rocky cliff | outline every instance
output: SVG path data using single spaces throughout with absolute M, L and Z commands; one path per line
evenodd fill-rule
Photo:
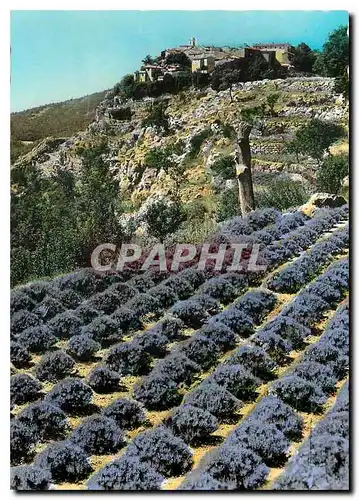
M 104 139 L 108 140 L 109 152 L 106 159 L 118 181 L 121 197 L 129 201 L 136 211 L 149 198 L 172 192 L 174 188 L 173 180 L 165 171 L 156 169 L 146 164 L 146 156 L 151 149 L 176 145 L 176 154 L 172 155 L 172 161 L 184 166 L 186 179 L 181 183 L 180 196 L 186 202 L 199 198 L 212 199 L 216 188 L 230 186 L 214 176 L 211 167 L 215 160 L 224 155 L 234 155 L 233 143 L 226 130 L 227 124 L 236 128 L 241 108 L 263 104 L 270 93 L 277 93 L 279 97 L 272 111 L 261 122 L 261 127 L 252 129 L 251 144 L 255 184 L 260 184 L 266 175 L 283 175 L 296 176 L 310 183 L 317 164 L 310 158 L 301 158 L 299 163 L 293 155 L 286 152 L 285 145 L 297 128 L 310 119 L 333 120 L 347 126 L 348 120 L 348 107 L 339 95 L 334 94 L 333 79 L 320 77 L 305 78 L 290 78 L 283 80 L 265 80 L 234 85 L 232 89 L 232 100 L 229 90 L 217 92 L 211 89 L 192 90 L 172 96 L 164 96 L 160 98 L 167 105 L 168 130 L 153 126 L 142 127 L 143 119 L 147 116 L 152 103 L 151 99 L 122 102 L 110 90 L 97 108 L 95 119 L 86 129 L 67 139 L 51 138 L 44 140 L 26 155 L 19 158 L 12 168 L 23 168 L 29 165 L 37 165 L 46 176 L 59 169 L 69 169 L 75 172 L 81 168 L 80 152 L 86 147 Z M 340 149 L 346 149 L 345 143 Z

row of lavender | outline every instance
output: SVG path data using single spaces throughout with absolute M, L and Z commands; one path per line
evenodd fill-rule
M 229 327 L 225 323 L 227 317 L 231 323 L 237 322 L 240 327 L 240 331 L 244 337 L 252 333 L 253 327 L 251 323 L 258 323 L 264 313 L 261 309 L 267 300 L 268 309 L 274 306 L 274 301 L 273 296 L 267 292 L 257 291 L 245 295 L 239 302 L 242 307 L 235 307 L 236 304 L 231 308 L 223 313 L 220 313 L 211 320 L 208 326 L 204 327 L 195 334 L 195 341 L 185 343 L 182 347 L 182 352 L 177 353 L 178 356 L 182 355 L 186 359 L 190 361 L 194 365 L 200 366 L 200 370 L 206 368 L 216 362 L 219 353 L 223 352 L 234 346 L 235 338 L 236 333 Z M 109 452 L 109 450 L 119 449 L 124 443 L 124 437 L 122 432 L 109 423 L 108 418 L 94 417 L 86 422 L 73 432 L 72 442 L 79 442 L 83 450 L 92 453 Z M 75 379 L 76 380 L 66 379 L 57 389 L 56 386 L 52 392 L 47 396 L 47 400 L 61 407 L 66 411 L 72 410 L 79 411 L 84 411 L 90 405 L 91 401 L 92 392 L 81 380 Z M 136 424 L 136 417 L 139 422 L 143 421 L 143 412 L 139 406 L 134 402 L 124 400 L 117 405 L 112 405 L 113 409 L 109 411 L 116 415 L 117 422 L 126 428 L 126 420 L 130 421 L 132 419 Z M 208 316 L 211 312 L 213 314 L 218 311 L 218 305 L 215 300 L 211 300 L 210 298 L 206 298 L 205 303 L 202 303 L 202 308 L 195 308 L 195 314 L 190 313 L 187 317 L 181 319 L 187 323 L 192 322 L 191 326 L 198 327 Z M 54 407 L 48 407 L 45 412 L 45 408 L 36 411 L 29 408 L 30 420 L 36 420 L 36 418 L 43 423 L 46 419 L 45 414 L 53 415 L 55 425 L 48 422 L 49 434 L 51 434 L 51 426 L 61 428 L 58 424 L 59 420 L 63 420 L 54 409 Z M 116 349 L 110 358 L 109 364 L 114 363 L 114 367 L 122 372 L 127 372 L 131 373 L 132 369 L 128 370 L 129 362 L 123 363 L 124 356 L 116 356 Z M 165 330 L 163 326 L 164 324 L 169 331 L 179 331 L 178 327 L 179 323 L 174 317 L 161 323 L 161 330 Z M 59 461 L 60 470 L 62 462 L 66 463 L 66 457 L 74 453 L 70 451 L 72 447 L 64 443 L 59 444 L 63 459 Z M 168 381 L 168 370 L 175 372 L 181 359 L 173 359 L 172 366 L 165 363 L 167 358 L 163 360 L 164 370 Z M 106 436 L 110 433 L 112 437 L 107 440 L 103 450 L 101 448 L 96 439 L 101 429 Z M 65 475 L 67 480 L 74 479 L 64 465 L 61 467 L 65 467 L 57 478 L 53 471 L 53 480 L 63 480 Z M 172 416 L 172 429 L 176 428 L 181 428 L 181 418 L 186 421 L 187 415 Z M 128 470 L 133 471 L 137 470 L 140 477 L 144 472 L 140 461 L 137 468 L 133 465 L 135 460 L 132 456 Z M 189 429 L 187 439 L 189 441 L 198 438 L 196 431 Z M 81 464 L 87 463 L 85 458 L 81 461 L 80 457 L 81 453 L 79 448 L 76 460 L 81 470 Z M 46 434 L 46 426 L 38 424 L 38 428 L 37 432 L 41 434 L 41 432 Z M 158 325 L 152 332 L 157 339 L 162 335 L 158 331 Z M 167 437 L 168 443 L 163 445 L 165 448 L 169 446 L 173 436 L 170 433 Z M 133 360 L 133 354 L 132 350 L 127 350 L 127 359 Z M 15 383 L 14 392 L 15 394 L 23 392 L 21 386 L 17 388 Z M 240 315 L 242 309 L 246 310 L 246 306 L 251 313 L 247 317 L 244 313 Z M 237 403 L 235 398 L 232 394 L 232 412 Z M 172 312 L 174 315 L 183 316 L 183 313 L 178 314 L 178 310 L 175 306 Z M 144 352 L 148 353 L 151 343 L 145 342 L 146 348 Z M 49 436 L 41 435 L 37 441 L 49 439 Z M 75 470 L 76 481 L 81 476 L 81 472 Z M 103 381 L 103 372 L 99 373 L 100 386 Z M 166 476 L 173 474 L 173 468 L 169 467 L 170 472 L 166 472 Z M 200 273 L 192 271 L 192 276 L 198 277 Z M 156 436 L 153 440 L 159 443 L 162 441 Z M 182 372 L 191 374 L 191 371 L 186 368 Z M 205 316 L 203 313 L 203 308 L 208 305 Z M 21 422 L 21 418 L 17 418 L 17 428 Z M 154 349 L 158 348 L 157 340 L 154 344 Z M 137 369 L 138 363 L 134 362 L 136 372 L 138 373 Z M 205 332 L 210 332 L 207 336 L 207 341 L 202 339 L 206 339 Z M 146 339 L 147 333 L 139 338 Z M 84 467 L 84 471 L 88 474 L 88 468 Z M 176 400 L 172 400 L 170 406 L 174 404 Z M 16 432 L 15 433 L 14 441 L 16 445 Z M 225 298 L 221 301 L 225 303 L 227 299 Z M 183 468 L 187 461 L 183 461 Z M 199 419 L 198 412 L 195 418 Z M 178 309 L 183 312 L 183 307 Z M 94 437 L 89 438 L 89 433 Z M 91 444 L 91 439 L 96 445 Z M 86 445 L 85 440 L 90 441 Z M 48 372 L 52 373 L 52 368 Z M 113 385 L 117 382 L 113 380 Z M 56 363 L 52 364 L 55 368 Z M 24 426 L 24 417 L 22 421 Z M 221 289 L 225 290 L 226 286 Z M 57 412 L 60 411 L 56 407 Z M 18 441 L 22 441 L 22 437 Z M 20 456 L 20 461 L 23 459 Z M 16 431 L 16 424 L 14 427 Z M 32 438 L 29 439 L 31 443 Z M 50 448 L 49 453 L 52 452 Z M 159 471 L 163 474 L 165 472 Z M 151 472 L 146 468 L 149 473 Z M 110 447 L 108 443 L 111 443 Z M 85 439 L 84 436 L 88 437 Z

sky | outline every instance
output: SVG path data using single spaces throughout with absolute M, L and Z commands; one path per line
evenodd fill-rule
M 348 13 L 344 11 L 24 11 L 11 11 L 11 111 L 17 111 L 40 105 L 79 97 L 112 87 L 124 75 L 138 69 L 145 54 L 157 55 L 164 49 L 187 43 L 192 36 L 196 37 L 200 45 L 233 46 L 263 42 L 288 42 L 294 45 L 304 41 L 313 49 L 321 49 L 331 31 L 339 26 L 348 24 Z

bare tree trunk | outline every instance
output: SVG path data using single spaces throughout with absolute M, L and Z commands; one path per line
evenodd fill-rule
M 242 215 L 244 215 L 255 209 L 255 205 L 253 188 L 253 184 L 251 172 L 251 154 L 249 141 L 249 137 L 252 126 L 243 120 L 239 126 L 237 138 L 236 170 L 239 192 L 239 199 Z

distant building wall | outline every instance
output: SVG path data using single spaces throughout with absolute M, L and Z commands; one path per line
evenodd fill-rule
M 291 65 L 291 59 L 293 52 L 293 47 L 289 44 L 284 43 L 282 44 L 270 43 L 268 44 L 261 44 L 253 45 L 253 49 L 259 50 L 264 53 L 274 52 L 277 60 L 281 65 L 286 66 Z
M 211 56 L 202 56 L 204 57 L 199 57 L 192 60 L 192 65 L 191 67 L 193 72 L 199 71 L 205 73 L 210 73 L 214 70 L 215 66 L 215 57 Z

